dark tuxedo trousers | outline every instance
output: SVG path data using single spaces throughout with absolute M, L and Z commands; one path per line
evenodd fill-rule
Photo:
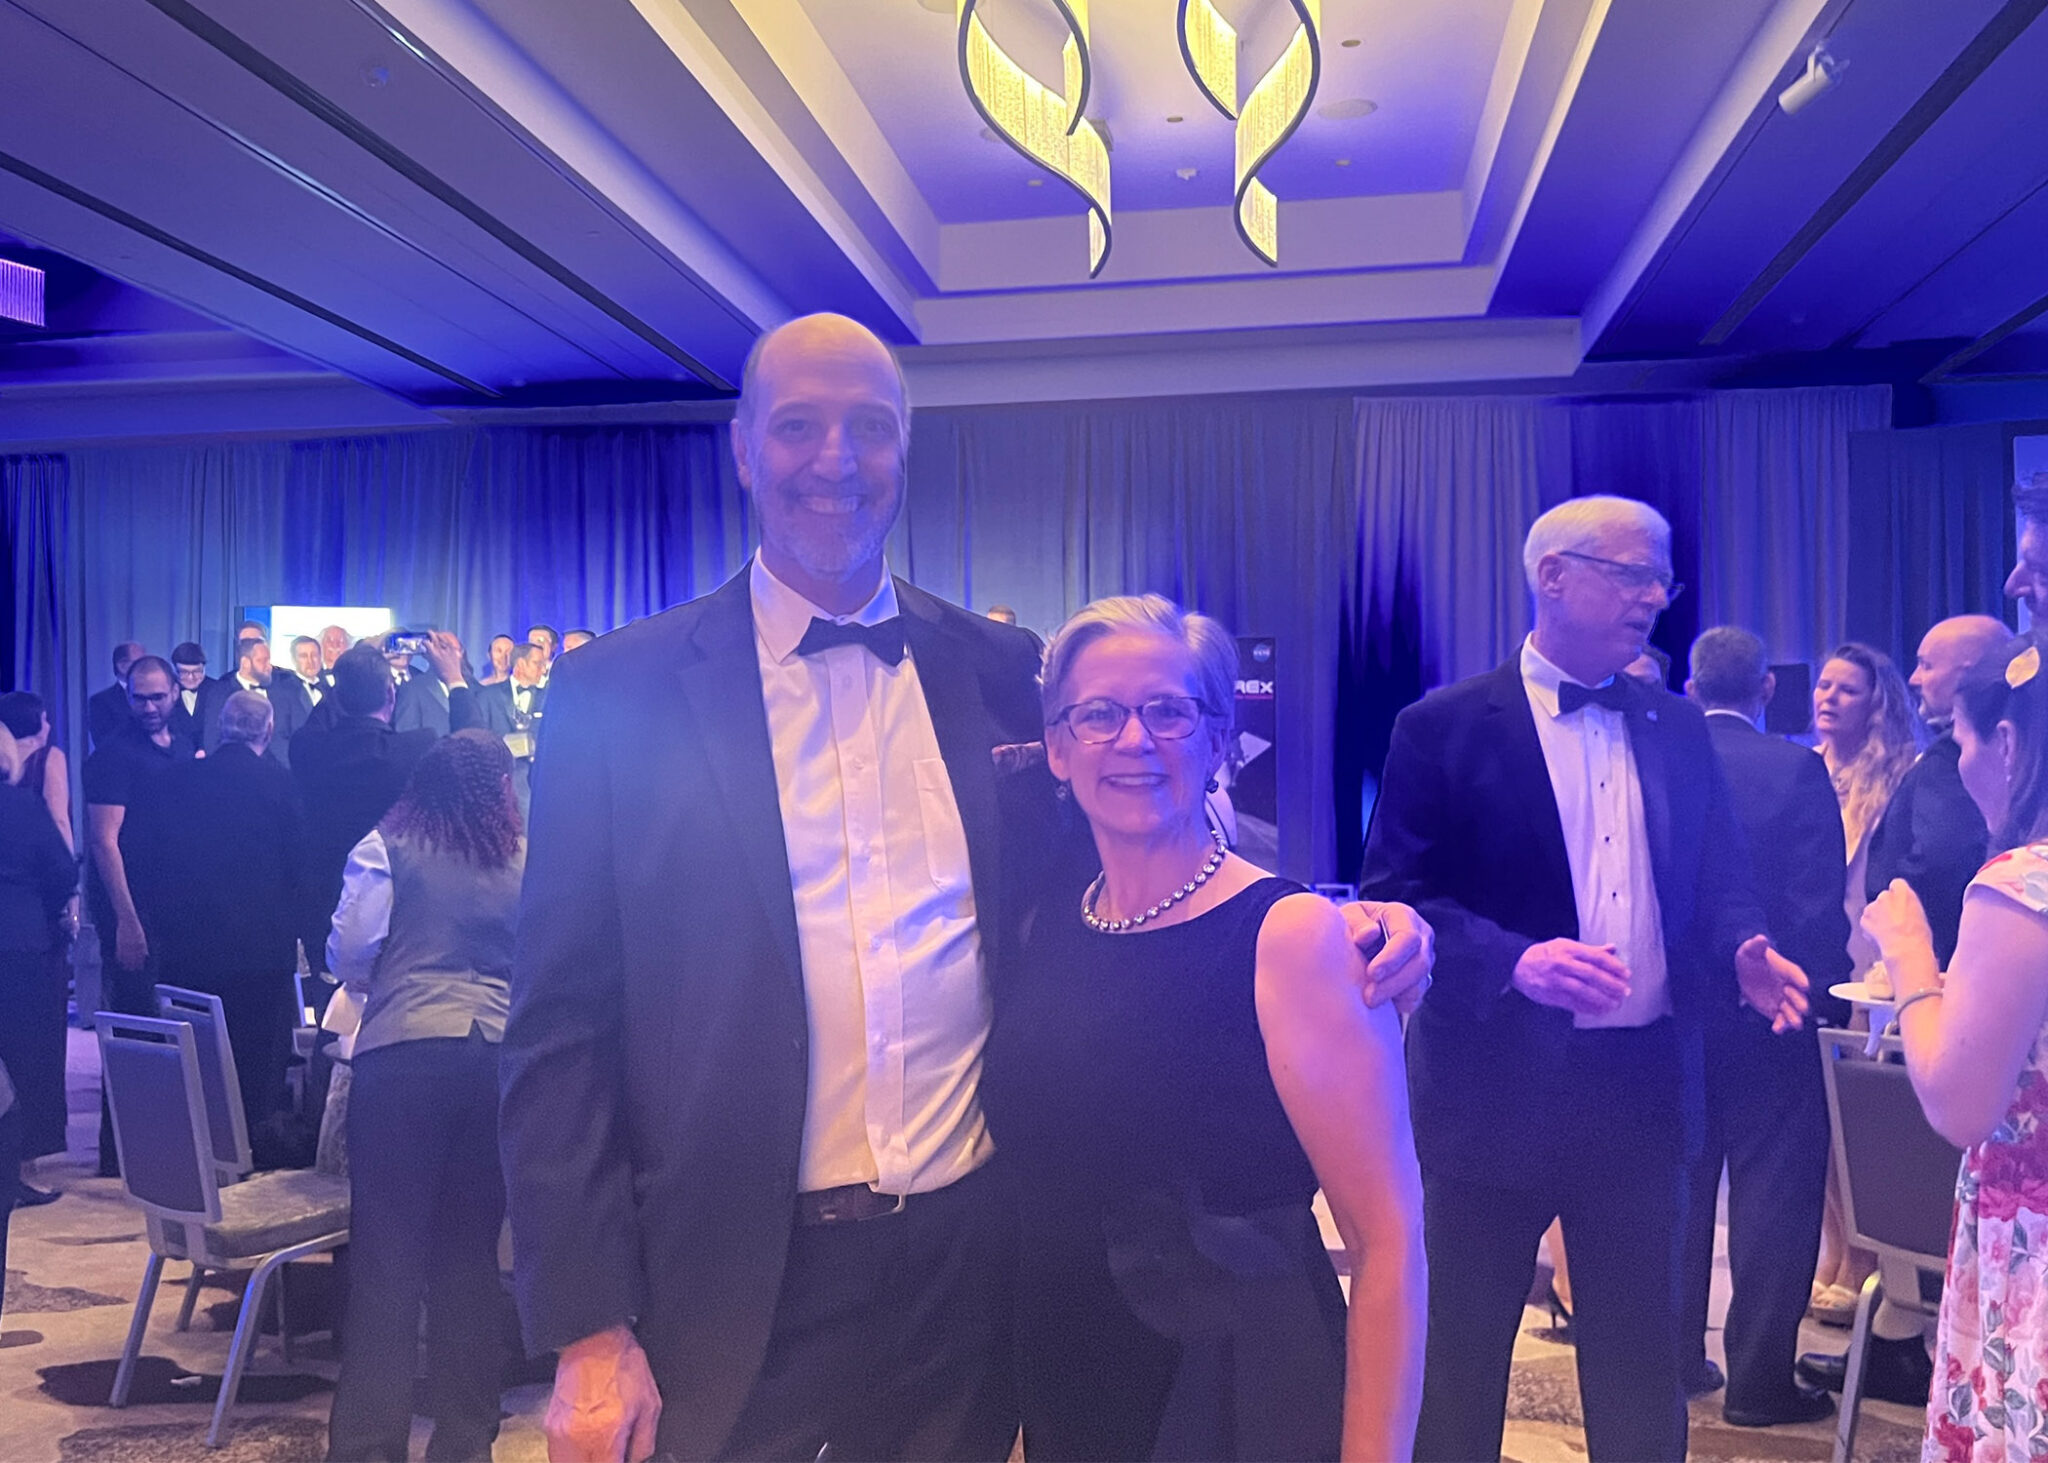
M 1703 1138 L 1706 1027 L 1737 1004 L 1732 952 L 1764 923 L 1750 891 L 1747 852 L 1699 709 L 1663 692 L 1640 692 L 1625 713 L 1665 938 L 1670 1016 L 1638 1030 L 1575 1030 L 1571 1013 L 1532 1002 L 1511 987 L 1515 965 L 1531 944 L 1579 935 L 1569 853 L 1517 659 L 1430 695 L 1397 718 L 1360 881 L 1369 897 L 1413 903 L 1436 930 L 1436 983 L 1411 1022 L 1407 1047 L 1413 1117 L 1425 1188 L 1425 1241 L 1431 1279 L 1424 1393 L 1415 1454 L 1418 1459 L 1496 1458 L 1499 1451 L 1511 1355 L 1543 1230 L 1560 1216 L 1573 1265 L 1578 1370 L 1589 1452 L 1595 1461 L 1683 1458 L 1687 1423 L 1678 1370 L 1678 1263 L 1686 1164 Z
M 613 632 L 560 661 L 549 689 L 546 776 L 537 780 L 503 1070 L 502 1142 L 525 1342 L 540 1353 L 631 1319 L 665 1399 L 658 1451 L 681 1458 L 816 1450 L 819 1418 L 837 1454 L 874 1448 L 1004 1458 L 1014 1436 L 1000 1301 L 1008 1286 L 999 1254 L 962 1255 L 963 1234 L 984 1226 L 960 1191 L 913 1199 L 905 1214 L 814 1230 L 793 1224 L 809 1062 L 807 1013 L 788 860 L 756 651 L 748 576 L 744 572 L 712 595 Z M 1031 639 L 897 583 L 905 628 L 967 839 L 978 925 L 991 979 L 997 981 L 1056 840 L 1050 779 L 1042 768 L 997 776 L 993 748 L 1039 737 Z M 847 1313 L 831 1293 L 852 1265 L 879 1286 L 924 1283 L 925 1355 L 975 1352 L 984 1393 L 965 1402 L 884 1380 L 806 1347 L 803 1328 Z M 887 1438 L 868 1426 L 878 1405 L 916 1422 L 957 1411 L 946 1437 L 929 1428 Z M 842 1429 L 834 1416 L 868 1412 Z
M 1731 1295 L 1724 1328 L 1728 1407 L 1760 1412 L 1780 1411 L 1792 1400 L 1794 1360 L 1819 1245 L 1830 1135 L 1819 1049 L 1811 1029 L 1775 1035 L 1753 1011 L 1726 1013 L 1709 1029 L 1705 1145 L 1689 1176 L 1681 1317 L 1687 1364 L 1703 1357 L 1718 1189 L 1725 1163 L 1728 1189 L 1728 1243 Z M 1809 975 L 1816 1021 L 1839 1024 L 1844 1014 L 1824 992 L 1851 972 L 1840 875 L 1846 856 L 1838 803 L 1820 757 L 1737 718 L 1716 713 L 1706 719 L 1752 853 L 1756 888 L 1774 944 Z

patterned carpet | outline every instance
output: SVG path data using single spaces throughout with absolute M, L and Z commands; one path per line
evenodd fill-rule
M 97 1056 L 87 1035 L 73 1032 L 72 1157 L 47 1163 L 39 1178 L 66 1191 L 60 1202 L 13 1215 L 4 1332 L 0 1332 L 0 1458 L 9 1463 L 249 1463 L 320 1458 L 330 1393 L 304 1390 L 308 1373 L 329 1384 L 333 1376 L 332 1347 L 322 1339 L 303 1342 L 292 1367 L 284 1364 L 274 1337 L 266 1337 L 252 1362 L 251 1376 L 271 1379 L 277 1399 L 238 1407 L 223 1449 L 205 1449 L 206 1413 L 188 1402 L 133 1406 L 117 1413 L 81 1393 L 79 1406 L 56 1400 L 41 1384 L 44 1370 L 108 1362 L 119 1354 L 146 1253 L 139 1217 L 114 1181 L 91 1178 L 91 1151 L 97 1125 Z M 1514 1463 L 1582 1463 L 1585 1458 L 1572 1350 L 1554 1339 L 1541 1312 L 1531 1309 L 1517 1345 L 1503 1455 Z M 1828 1459 L 1832 1422 L 1758 1431 L 1727 1427 L 1716 1395 L 1693 1404 L 1692 1458 L 1767 1463 Z M 179 1372 L 219 1375 L 225 1361 L 234 1304 L 202 1306 L 189 1333 L 172 1331 L 184 1271 L 172 1265 L 146 1336 L 144 1353 L 169 1360 Z M 1863 1410 L 1858 1463 L 1905 1463 L 1918 1457 L 1921 1417 L 1916 1410 L 1873 1402 Z M 525 1385 L 504 1393 L 505 1426 L 494 1453 L 495 1463 L 539 1463 L 546 1451 L 538 1426 L 548 1397 L 545 1385 Z M 1807 1325 L 1804 1345 L 1841 1350 L 1846 1334 Z M 1726 1304 L 1725 1258 L 1717 1261 L 1711 1316 L 1717 1324 Z M 1720 1359 L 1719 1332 L 1708 1335 L 1708 1354 Z M 415 1457 L 424 1444 L 423 1423 L 415 1429 Z

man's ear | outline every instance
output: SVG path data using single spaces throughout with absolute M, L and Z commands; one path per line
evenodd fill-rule
M 736 416 L 729 425 L 729 439 L 738 479 L 743 488 L 751 489 L 751 468 L 748 437 L 741 420 Z

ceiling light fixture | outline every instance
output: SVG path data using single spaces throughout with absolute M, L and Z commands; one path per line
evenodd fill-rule
M 1062 50 L 1063 90 L 1056 92 L 1025 71 L 995 41 L 977 12 L 980 0 L 956 0 L 959 69 L 969 98 L 988 125 L 1015 149 L 1074 188 L 1088 205 L 1089 278 L 1100 275 L 1112 243 L 1109 150 L 1098 128 L 1084 116 L 1091 76 L 1088 43 L 1088 0 L 1050 0 L 1070 32 Z
M 1279 59 L 1252 88 L 1241 109 L 1237 102 L 1237 33 L 1210 0 L 1178 0 L 1177 28 L 1184 61 L 1201 91 L 1224 116 L 1235 121 L 1236 179 L 1234 217 L 1241 238 L 1267 265 L 1278 266 L 1277 198 L 1258 178 L 1257 173 L 1294 132 L 1310 107 L 1321 75 L 1320 0 L 1287 0 L 1298 20 L 1295 32 Z

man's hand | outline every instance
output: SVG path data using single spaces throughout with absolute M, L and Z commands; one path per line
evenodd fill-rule
M 1363 994 L 1368 1007 L 1392 1001 L 1402 1018 L 1412 1015 L 1431 985 L 1434 956 L 1434 931 L 1412 907 L 1396 902 L 1359 901 L 1341 906 L 1354 945 L 1368 958 Z
M 1615 1009 L 1630 993 L 1632 976 L 1613 945 L 1592 946 L 1575 940 L 1560 938 L 1536 944 L 1525 950 L 1515 966 L 1510 985 L 1534 1002 L 1589 1016 L 1603 1015 Z
M 119 967 L 132 971 L 139 971 L 145 966 L 149 953 L 147 940 L 139 920 L 123 919 L 117 923 L 115 947 L 115 957 Z
M 447 686 L 463 684 L 466 680 L 463 670 L 463 648 L 459 640 L 452 632 L 437 630 L 429 633 L 420 653 L 428 660 L 438 678 Z
M 1809 980 L 1801 968 L 1774 950 L 1767 935 L 1758 934 L 1745 941 L 1736 954 L 1736 975 L 1745 1002 L 1771 1021 L 1773 1033 L 1799 1030 L 1808 1010 Z
M 550 1463 L 643 1463 L 653 1455 L 662 1403 L 644 1353 L 630 1329 L 622 1324 L 569 1345 L 559 1354 L 552 1396 L 543 1422 Z

